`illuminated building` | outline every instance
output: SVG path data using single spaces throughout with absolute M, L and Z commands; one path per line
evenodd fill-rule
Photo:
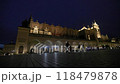
M 81 29 L 79 30 L 78 34 L 79 38 L 90 40 L 97 40 L 102 41 L 100 40 L 105 41 L 109 39 L 107 35 L 106 36 L 102 35 L 101 34 L 100 29 L 98 24 L 94 21 L 94 23 L 92 23 L 92 27 L 90 29 L 89 25 L 87 29 L 85 26 Z
M 100 38 L 101 40 L 104 36 L 104 39 L 108 39 L 108 37 L 101 35 L 100 31 L 99 26 L 96 22 L 93 23 L 91 29 L 89 26 L 88 28 L 84 27 L 83 28 L 79 30 L 75 29 L 76 30 L 68 28 L 59 26 L 51 25 L 44 23 L 40 23 L 37 21 L 34 22 L 32 17 L 30 17 L 29 20 L 26 20 L 22 22 L 22 26 L 18 27 L 18 32 L 16 42 L 15 49 L 15 53 L 18 54 L 22 54 L 32 52 L 41 54 L 45 52 L 65 52 L 69 48 L 66 48 L 66 44 L 68 41 L 71 49 L 71 50 L 76 51 L 78 49 L 78 45 L 84 45 L 85 48 L 90 47 L 92 47 L 104 45 L 116 46 L 118 44 L 113 44 L 109 42 L 100 42 Z

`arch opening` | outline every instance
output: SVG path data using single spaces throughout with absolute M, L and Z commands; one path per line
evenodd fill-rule
M 24 47 L 23 46 L 19 46 L 19 53 L 22 54 L 23 52 Z

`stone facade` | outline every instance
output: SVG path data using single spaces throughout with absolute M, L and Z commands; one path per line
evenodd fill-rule
M 89 28 L 84 27 L 80 30 L 76 30 L 64 27 L 51 25 L 44 23 L 39 23 L 38 21 L 34 22 L 31 16 L 30 19 L 22 22 L 22 26 L 18 27 L 18 33 L 15 48 L 15 52 L 16 54 L 23 53 L 21 54 L 27 53 L 33 51 L 36 53 L 38 53 L 44 51 L 48 51 L 52 52 L 57 51 L 63 52 L 65 49 L 66 42 L 69 42 L 70 45 L 73 50 L 77 49 L 78 45 L 80 44 L 84 44 L 85 47 L 89 46 L 93 47 L 103 45 L 110 45 L 112 47 L 117 45 L 118 44 L 107 42 L 99 42 L 99 38 L 100 39 L 102 38 L 99 27 L 96 22 L 93 23 L 91 28 L 87 27 Z M 83 38 L 82 40 L 80 39 Z
M 30 30 L 30 33 L 39 34 L 49 35 L 58 36 L 77 36 L 78 32 L 76 30 L 65 28 L 67 27 L 57 26 L 51 25 L 44 23 L 39 23 L 38 21 L 34 22 L 32 18 L 33 17 L 31 17 L 28 22 L 29 22 L 28 28 L 29 26 Z M 23 26 L 24 26 L 24 25 L 23 24 Z
M 83 39 L 92 40 L 101 41 L 105 41 L 109 40 L 108 36 L 106 35 L 107 36 L 101 35 L 100 29 L 98 24 L 94 21 L 94 23 L 92 23 L 92 27 L 90 29 L 89 25 L 88 28 L 84 26 L 83 28 L 79 30 L 78 34 L 79 38 Z

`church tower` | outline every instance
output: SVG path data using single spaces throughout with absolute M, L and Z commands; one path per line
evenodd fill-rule
M 96 22 L 95 20 L 94 23 L 92 25 L 93 29 L 96 29 L 97 33 L 96 32 L 97 38 L 101 38 L 101 35 L 99 26 Z
M 29 23 L 29 27 L 32 27 L 33 19 L 31 15 L 28 21 Z

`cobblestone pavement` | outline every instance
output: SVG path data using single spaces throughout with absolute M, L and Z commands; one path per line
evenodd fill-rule
M 15 68 L 13 67 L 19 68 L 17 67 L 22 68 L 27 68 L 27 67 L 31 68 L 35 67 L 33 68 L 40 68 L 38 67 L 42 68 L 46 67 L 47 68 L 52 68 L 56 67 L 61 68 L 73 68 L 71 67 L 76 68 L 98 68 L 98 67 L 102 68 L 107 67 L 105 68 L 119 67 L 120 69 L 120 50 L 101 50 L 97 51 L 91 51 L 76 53 L 62 53 L 58 52 L 50 53 L 45 53 L 41 55 L 35 54 L 18 55 L 10 56 L 0 56 L 0 67 L 5 68 L 3 67 L 8 68 L 8 67 Z

